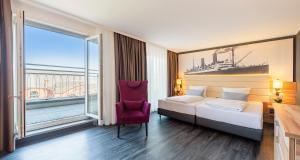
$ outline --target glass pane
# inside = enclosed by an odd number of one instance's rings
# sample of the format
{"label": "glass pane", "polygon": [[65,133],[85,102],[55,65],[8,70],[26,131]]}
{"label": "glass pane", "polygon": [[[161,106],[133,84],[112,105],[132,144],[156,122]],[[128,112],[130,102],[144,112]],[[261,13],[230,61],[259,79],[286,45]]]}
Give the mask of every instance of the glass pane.
{"label": "glass pane", "polygon": [[99,54],[99,42],[98,38],[96,38],[87,41],[87,50],[88,56],[87,54],[88,59],[87,66],[88,72],[87,70],[88,74],[87,80],[88,78],[88,83],[87,90],[88,88],[87,107],[87,113],[89,114],[98,115],[99,93],[100,85],[99,80],[99,63],[100,59]]}
{"label": "glass pane", "polygon": [[19,110],[18,106],[19,102],[18,95],[19,97],[18,90],[19,92],[18,80],[20,80],[19,76],[18,75],[18,59],[16,42],[17,38],[16,34],[17,30],[16,31],[17,27],[16,16],[17,15],[13,14],[13,22],[12,26],[13,36],[13,87],[14,103],[13,101],[14,109],[14,126],[17,126],[13,129],[15,129],[15,132],[20,132],[15,128],[19,128],[18,118],[20,118],[20,116],[18,114],[18,110]]}
{"label": "glass pane", "polygon": [[25,82],[26,118],[27,132],[36,128],[30,126],[41,126],[56,121],[63,122],[64,119],[68,119],[75,118],[79,116],[84,116],[85,112],[85,86],[84,49],[85,39],[68,35],[62,32],[58,32],[37,26],[25,25]]}

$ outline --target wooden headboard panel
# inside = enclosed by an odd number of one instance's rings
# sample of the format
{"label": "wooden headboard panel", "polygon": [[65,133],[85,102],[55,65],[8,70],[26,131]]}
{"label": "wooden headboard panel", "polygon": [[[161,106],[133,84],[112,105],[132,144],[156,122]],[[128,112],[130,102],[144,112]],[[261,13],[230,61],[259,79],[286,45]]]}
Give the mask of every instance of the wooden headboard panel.
{"label": "wooden headboard panel", "polygon": [[[207,86],[207,97],[222,97],[223,92],[221,87],[237,87],[235,88],[244,87],[251,88],[250,93],[248,100],[251,101],[272,102],[272,95],[274,94],[274,90],[272,88],[272,75],[185,75],[183,78],[183,86],[184,92],[188,86],[194,86],[198,85]],[[284,97],[283,102],[289,104],[294,104],[296,101],[296,82],[284,82],[282,92],[284,93]]]}
{"label": "wooden headboard panel", "polygon": [[207,96],[210,97],[222,97],[223,91],[222,92],[222,87],[244,87],[251,88],[250,93],[248,100],[255,101],[269,102],[270,100],[271,91],[270,88],[272,80],[270,75],[224,75],[185,75],[184,78],[183,83],[184,89],[185,91],[188,86],[200,85],[207,86]]}

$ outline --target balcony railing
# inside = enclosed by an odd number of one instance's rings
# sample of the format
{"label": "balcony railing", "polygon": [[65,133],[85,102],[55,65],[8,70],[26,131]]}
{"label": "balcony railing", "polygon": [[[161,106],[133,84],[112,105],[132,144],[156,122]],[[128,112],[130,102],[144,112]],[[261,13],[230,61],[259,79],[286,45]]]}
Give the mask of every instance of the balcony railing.
{"label": "balcony railing", "polygon": [[[65,66],[46,65],[36,64],[26,64],[25,71],[26,85],[25,83],[26,108],[26,124],[30,126],[26,127],[29,131],[35,128],[40,128],[44,123],[76,116],[84,114],[84,107],[86,88],[85,72],[85,68]],[[97,85],[98,74],[98,70],[88,70],[89,91],[89,95],[97,94],[97,90],[98,84]]]}
{"label": "balcony railing", "polygon": [[[85,69],[79,67],[59,66],[51,65],[31,64],[27,64],[25,69],[26,73],[26,101],[36,100],[57,98],[72,97],[83,97],[85,94]],[[97,70],[89,70],[89,77],[90,85],[97,85],[97,76],[98,78]],[[90,93],[97,92],[96,87],[89,87]]]}

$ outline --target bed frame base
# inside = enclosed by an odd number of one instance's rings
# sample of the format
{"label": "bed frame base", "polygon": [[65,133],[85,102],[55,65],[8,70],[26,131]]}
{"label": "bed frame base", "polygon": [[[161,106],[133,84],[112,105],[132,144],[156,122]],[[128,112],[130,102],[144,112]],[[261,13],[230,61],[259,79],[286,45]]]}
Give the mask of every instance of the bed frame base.
{"label": "bed frame base", "polygon": [[161,116],[162,115],[176,119],[186,122],[191,123],[195,125],[196,125],[196,119],[195,115],[191,115],[182,113],[180,113],[172,111],[159,108],[158,109],[157,113]]}
{"label": "bed frame base", "polygon": [[246,127],[239,126],[227,123],[221,122],[194,116],[196,115],[190,115],[176,112],[159,108],[158,109],[158,113],[160,116],[162,115],[166,116],[183,121],[190,123],[191,123],[195,126],[197,125],[202,126],[229,133],[243,137],[258,141],[261,141],[262,139],[263,130],[261,129],[254,129]]}
{"label": "bed frame base", "polygon": [[197,117],[196,118],[196,124],[202,126],[214,129],[225,132],[240,136],[244,137],[258,141],[261,141],[262,139],[263,130],[259,129],[255,129],[246,127],[239,126],[227,123],[221,122],[203,118]]}

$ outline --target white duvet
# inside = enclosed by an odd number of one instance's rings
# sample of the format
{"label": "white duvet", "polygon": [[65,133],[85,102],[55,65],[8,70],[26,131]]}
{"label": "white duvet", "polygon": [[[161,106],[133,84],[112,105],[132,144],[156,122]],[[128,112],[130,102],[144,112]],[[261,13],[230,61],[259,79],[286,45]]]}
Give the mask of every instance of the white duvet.
{"label": "white duvet", "polygon": [[217,98],[219,99],[214,99],[206,101],[205,104],[206,104],[210,107],[216,108],[219,109],[231,111],[235,111],[242,112],[247,105],[247,102],[243,101],[236,100],[232,100]]}
{"label": "white duvet", "polygon": [[167,97],[166,100],[171,101],[183,103],[192,103],[194,102],[203,100],[204,98],[201,96],[185,95],[183,96],[177,96]]}

